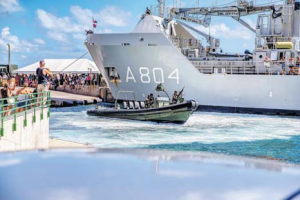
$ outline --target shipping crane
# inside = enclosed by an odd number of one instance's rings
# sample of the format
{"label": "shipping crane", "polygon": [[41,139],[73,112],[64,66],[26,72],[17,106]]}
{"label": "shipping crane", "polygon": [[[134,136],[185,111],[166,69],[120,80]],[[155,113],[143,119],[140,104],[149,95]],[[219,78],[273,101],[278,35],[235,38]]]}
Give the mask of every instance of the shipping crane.
{"label": "shipping crane", "polygon": [[[273,11],[272,16],[274,19],[280,17],[282,14],[282,6],[276,9],[274,5],[264,5],[254,6],[253,1],[249,2],[245,0],[238,0],[236,4],[231,6],[215,7],[207,7],[185,8],[172,8],[170,12],[170,17],[171,21],[174,18],[178,20],[177,23],[203,36],[206,40],[210,47],[210,52],[215,52],[220,45],[220,40],[213,37],[209,34],[207,34],[181,21],[195,23],[201,25],[205,27],[209,27],[211,22],[211,16],[217,16],[230,17],[237,21],[254,33],[256,33],[256,29],[252,27],[245,21],[241,19],[241,17],[256,14]],[[287,0],[287,4],[293,2],[293,0]]]}
{"label": "shipping crane", "polygon": [[[251,27],[248,23],[241,19],[242,16],[246,16],[271,11],[273,11],[272,18],[276,18],[281,16],[280,8],[276,10],[274,5],[270,5],[254,6],[253,1],[249,2],[245,0],[240,0],[235,4],[237,5],[218,7],[207,7],[185,8],[172,8],[170,13],[171,19],[173,18],[202,25],[205,27],[209,26],[211,21],[210,16],[217,16],[230,17],[237,21],[243,25],[251,31],[255,33],[257,31]],[[204,18],[200,19],[200,16],[205,16]]]}

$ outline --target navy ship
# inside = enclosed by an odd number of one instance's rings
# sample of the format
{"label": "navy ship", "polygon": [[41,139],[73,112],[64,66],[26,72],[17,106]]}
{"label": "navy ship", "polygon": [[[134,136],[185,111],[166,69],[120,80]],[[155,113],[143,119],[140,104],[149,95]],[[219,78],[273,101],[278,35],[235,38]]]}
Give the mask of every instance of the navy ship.
{"label": "navy ship", "polygon": [[[240,0],[231,5],[216,7],[172,8],[167,14],[164,0],[159,0],[158,14],[156,15],[148,9],[131,33],[119,34],[88,34],[85,44],[89,52],[106,81],[114,97],[116,97],[119,91],[134,90],[137,100],[143,101],[159,83],[163,83],[168,93],[172,93],[176,90],[185,87],[185,99],[195,99],[199,105],[198,109],[205,111],[216,111],[263,114],[290,115],[300,115],[300,77],[296,66],[299,64],[300,48],[300,0],[286,0],[279,4],[256,4],[244,0]],[[243,54],[225,54],[220,47],[220,40],[195,28],[192,23],[206,27],[210,26],[211,17],[229,17],[239,22],[256,35],[254,52],[247,51]],[[256,14],[258,18],[256,28],[251,27],[241,17]],[[206,38],[208,46],[204,45],[197,35]],[[126,100],[130,98],[126,94],[118,98]]]}

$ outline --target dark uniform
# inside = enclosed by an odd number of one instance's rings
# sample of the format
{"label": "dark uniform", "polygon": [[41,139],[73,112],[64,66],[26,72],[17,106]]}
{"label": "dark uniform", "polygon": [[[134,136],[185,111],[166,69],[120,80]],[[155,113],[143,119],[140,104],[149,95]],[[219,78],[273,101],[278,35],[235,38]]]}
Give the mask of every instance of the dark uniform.
{"label": "dark uniform", "polygon": [[177,91],[175,91],[172,98],[172,104],[177,104],[178,100],[178,95]]}
{"label": "dark uniform", "polygon": [[149,102],[150,108],[153,104],[154,106],[154,99],[153,94],[150,94],[149,98]]}

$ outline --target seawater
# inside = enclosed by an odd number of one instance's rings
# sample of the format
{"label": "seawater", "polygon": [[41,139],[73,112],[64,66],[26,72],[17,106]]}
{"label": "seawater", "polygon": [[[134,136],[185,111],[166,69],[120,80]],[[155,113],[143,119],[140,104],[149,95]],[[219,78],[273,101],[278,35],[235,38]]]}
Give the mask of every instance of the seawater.
{"label": "seawater", "polygon": [[51,109],[50,125],[50,136],[61,139],[84,143],[89,143],[100,148],[143,148],[167,150],[198,151],[247,156],[264,157],[283,160],[289,162],[300,164],[300,117],[286,117],[257,115],[237,114],[209,113],[197,112],[193,114],[185,125],[160,124],[149,122],[144,122],[93,117],[87,116],[86,111],[93,108],[95,106],[79,106],[81,107],[63,108],[55,108]]}

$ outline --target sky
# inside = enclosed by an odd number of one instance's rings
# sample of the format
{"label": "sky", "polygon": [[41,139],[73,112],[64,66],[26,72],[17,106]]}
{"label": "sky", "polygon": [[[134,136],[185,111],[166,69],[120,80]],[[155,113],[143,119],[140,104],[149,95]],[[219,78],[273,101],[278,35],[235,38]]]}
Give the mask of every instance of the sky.
{"label": "sky", "polygon": [[[102,33],[114,33],[131,32],[148,6],[157,5],[157,0],[0,0],[0,64],[7,64],[7,44],[11,44],[11,63],[19,65],[20,68],[38,61],[42,59],[67,58],[78,58],[87,51],[84,45],[85,35],[85,30],[92,29],[92,17],[98,21],[98,26],[95,32]],[[235,53],[233,52],[243,53],[245,49],[253,50],[255,35],[237,22],[230,18],[213,17],[210,29],[211,36],[221,39],[221,47],[226,52]],[[199,0],[200,6],[206,6],[217,5],[233,1],[231,0]],[[181,0],[181,7],[191,7],[197,4],[198,0]],[[255,27],[256,23],[256,16],[243,17],[251,26]],[[168,7],[174,5],[173,0],[167,0],[166,4]],[[201,31],[209,31],[203,27],[198,26]],[[262,3],[271,0],[261,0]],[[177,0],[177,5],[180,5],[179,0]],[[85,56],[91,59],[89,55]]]}

